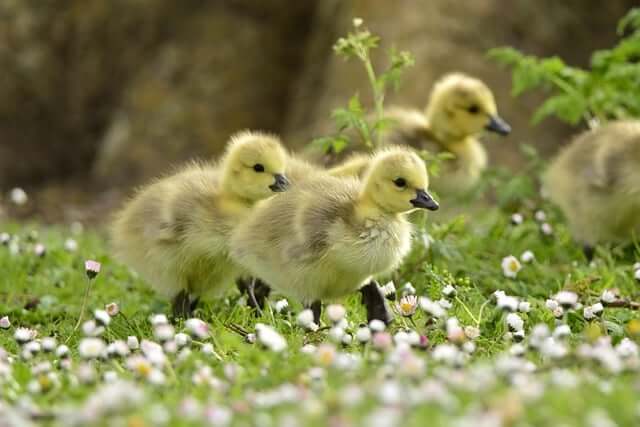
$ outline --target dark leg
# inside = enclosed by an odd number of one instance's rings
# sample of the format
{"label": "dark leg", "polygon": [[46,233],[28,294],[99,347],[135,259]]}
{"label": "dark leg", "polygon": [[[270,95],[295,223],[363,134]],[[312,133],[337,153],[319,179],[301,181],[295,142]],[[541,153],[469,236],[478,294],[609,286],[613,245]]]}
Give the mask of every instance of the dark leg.
{"label": "dark leg", "polygon": [[313,313],[314,318],[314,322],[318,325],[320,325],[320,320],[322,309],[322,302],[320,301],[315,301],[309,305],[305,305],[305,308],[311,309]]}
{"label": "dark leg", "polygon": [[196,297],[190,302],[189,306],[190,312],[193,313],[197,307],[200,301],[200,297]]}
{"label": "dark leg", "polygon": [[174,298],[172,301],[172,305],[173,315],[176,318],[188,318],[191,314],[191,309],[190,298],[189,293],[185,290],[181,290]]}
{"label": "dark leg", "polygon": [[595,252],[595,248],[593,246],[586,244],[584,244],[583,247],[583,252],[588,262],[590,262],[593,260]]}
{"label": "dark leg", "polygon": [[369,323],[371,320],[378,319],[388,324],[392,321],[392,316],[384,297],[378,286],[377,282],[373,280],[361,288],[360,291],[362,295],[362,302],[367,311],[367,319]]}
{"label": "dark leg", "polygon": [[236,284],[241,293],[248,295],[247,305],[253,308],[262,309],[264,308],[266,300],[271,292],[271,288],[266,283],[259,279],[255,278],[238,278]]}

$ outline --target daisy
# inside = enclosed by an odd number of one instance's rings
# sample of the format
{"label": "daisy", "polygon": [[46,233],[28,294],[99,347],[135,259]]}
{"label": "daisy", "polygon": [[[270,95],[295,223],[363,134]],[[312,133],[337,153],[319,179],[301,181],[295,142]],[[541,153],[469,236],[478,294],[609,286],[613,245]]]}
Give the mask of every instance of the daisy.
{"label": "daisy", "polygon": [[509,255],[503,259],[501,264],[504,276],[508,278],[515,278],[522,267],[520,263],[516,257]]}
{"label": "daisy", "polygon": [[27,194],[22,188],[16,187],[11,190],[9,196],[11,202],[18,206],[21,206],[27,203],[28,199],[28,195]]}
{"label": "daisy", "polygon": [[549,236],[553,234],[553,228],[550,224],[545,222],[540,227],[541,232],[545,235]]}
{"label": "daisy", "polygon": [[414,286],[413,286],[411,282],[407,282],[403,285],[402,290],[402,294],[405,295],[414,295],[416,294],[416,290]]}
{"label": "daisy", "polygon": [[85,262],[85,271],[88,278],[91,279],[95,278],[99,273],[101,269],[101,265],[99,262],[92,260],[88,260],[86,261]]}
{"label": "daisy", "polygon": [[617,300],[617,296],[615,292],[611,290],[607,289],[605,290],[604,290],[600,297],[600,301],[604,303],[612,303],[616,301]]}
{"label": "daisy", "polygon": [[106,348],[106,344],[102,339],[93,337],[88,337],[82,339],[79,344],[78,350],[81,357],[85,359],[95,359],[101,356],[105,353]]}
{"label": "daisy", "polygon": [[108,326],[111,320],[111,317],[106,310],[95,310],[94,313],[94,317],[97,322],[98,323],[103,326]]}
{"label": "daisy", "polygon": [[65,250],[69,252],[76,252],[78,248],[78,244],[77,244],[76,240],[72,239],[73,238],[69,238],[65,240],[64,245]]}
{"label": "daisy", "polygon": [[10,328],[11,324],[11,323],[8,316],[2,316],[4,317],[0,318],[0,328],[5,329],[6,329]]}
{"label": "daisy", "polygon": [[164,314],[155,314],[150,317],[150,321],[153,327],[161,324],[167,324],[168,322],[167,316]]}
{"label": "daisy", "polygon": [[473,340],[477,339],[480,335],[480,330],[478,327],[472,326],[467,326],[464,328],[464,332],[467,338],[471,340]]}
{"label": "daisy", "polygon": [[315,323],[313,311],[310,309],[303,309],[298,315],[296,319],[298,325],[307,330],[311,331],[315,331],[318,329],[318,325]]}
{"label": "daisy", "polygon": [[371,331],[369,327],[363,326],[365,327],[360,327],[356,332],[356,338],[359,342],[364,343],[369,342],[372,336]]}
{"label": "daisy", "polygon": [[346,313],[346,309],[342,305],[338,304],[332,304],[326,307],[326,312],[327,316],[332,323],[337,323],[344,319]]}
{"label": "daisy", "polygon": [[447,312],[442,306],[426,297],[420,297],[419,302],[421,309],[432,316],[436,318],[442,318],[446,316]]}
{"label": "daisy", "polygon": [[381,351],[385,351],[391,348],[393,344],[393,340],[390,334],[386,332],[382,331],[383,332],[377,332],[373,335],[372,340],[372,344],[373,348]]}
{"label": "daisy", "polygon": [[175,330],[173,326],[168,324],[162,324],[154,328],[153,332],[156,339],[161,342],[166,342],[173,339],[175,334]]}
{"label": "daisy", "polygon": [[399,302],[396,303],[396,307],[398,311],[402,316],[406,317],[410,317],[414,315],[418,304],[418,298],[414,295],[406,295],[401,298]]}
{"label": "daisy", "polygon": [[185,323],[185,327],[192,337],[200,339],[204,339],[209,336],[209,326],[203,321],[199,319],[193,318],[189,318]]}
{"label": "daisy", "polygon": [[513,213],[511,217],[511,223],[514,225],[519,225],[523,223],[524,219],[523,215],[519,213]]}
{"label": "daisy", "polygon": [[52,352],[56,349],[57,343],[55,338],[51,337],[46,337],[42,339],[41,344],[43,351],[48,353]]}
{"label": "daisy", "polygon": [[525,301],[521,301],[518,305],[518,311],[522,313],[526,313],[530,312],[531,308],[531,304],[529,302]]}
{"label": "daisy", "polygon": [[451,285],[449,285],[451,284],[447,285],[442,289],[442,293],[445,297],[450,298],[452,298],[456,296],[457,292],[455,288]]}
{"label": "daisy", "polygon": [[529,250],[527,250],[521,254],[520,259],[523,263],[530,263],[535,260],[535,256],[533,252]]}
{"label": "daisy", "polygon": [[275,302],[274,306],[274,310],[278,313],[282,313],[284,311],[288,308],[289,304],[287,300],[283,298]]}
{"label": "daisy", "polygon": [[14,339],[20,344],[24,344],[36,338],[37,333],[36,331],[28,328],[24,328],[20,327],[22,328],[17,328],[14,334]]}
{"label": "daisy", "polygon": [[393,281],[390,281],[383,286],[379,288],[382,293],[385,297],[386,298],[390,300],[395,300],[396,298],[396,289],[395,285]]}
{"label": "daisy", "polygon": [[135,336],[128,336],[127,341],[127,346],[128,346],[130,350],[137,350],[139,347],[139,341],[137,337]]}
{"label": "daisy", "polygon": [[318,363],[324,366],[328,366],[333,363],[336,357],[337,352],[335,346],[330,344],[324,343],[317,347],[315,356]]}
{"label": "daisy", "polygon": [[515,332],[522,331],[524,326],[524,322],[520,316],[518,314],[514,313],[509,313],[506,317],[506,322],[511,332]]}
{"label": "daisy", "polygon": [[108,315],[112,317],[116,316],[119,312],[119,307],[117,303],[113,302],[106,305],[105,306],[105,310]]}
{"label": "daisy", "polygon": [[177,333],[174,338],[176,345],[180,348],[187,346],[191,343],[191,337],[188,335],[184,333]]}
{"label": "daisy", "polygon": [[374,332],[381,332],[385,330],[386,326],[384,322],[378,319],[372,319],[369,324],[369,328]]}
{"label": "daisy", "polygon": [[560,291],[552,298],[555,300],[565,309],[574,307],[578,301],[578,296],[576,293],[568,291]]}
{"label": "daisy", "polygon": [[258,341],[264,346],[270,350],[277,353],[281,352],[287,348],[287,342],[275,329],[270,326],[260,323],[256,324],[256,330]]}

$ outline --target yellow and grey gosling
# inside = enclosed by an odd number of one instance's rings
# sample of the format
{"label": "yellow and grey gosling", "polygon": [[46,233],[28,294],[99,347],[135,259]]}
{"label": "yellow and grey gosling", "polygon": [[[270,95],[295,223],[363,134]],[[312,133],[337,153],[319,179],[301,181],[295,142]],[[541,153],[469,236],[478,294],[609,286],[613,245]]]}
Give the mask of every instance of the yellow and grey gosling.
{"label": "yellow and grey gosling", "polygon": [[[320,316],[318,301],[342,297],[360,288],[375,276],[393,270],[401,263],[411,246],[412,227],[406,217],[409,212],[421,208],[436,210],[438,205],[427,192],[428,178],[424,161],[412,151],[394,146],[376,153],[362,181],[352,177],[340,178],[321,174],[292,186],[290,190],[278,196],[259,202],[244,222],[231,233],[230,252],[233,259],[252,274],[264,280],[276,290],[307,305],[314,305],[316,317]],[[368,302],[368,317],[388,321],[389,317],[376,285],[370,282],[362,291],[365,298],[369,295],[373,300]]]}
{"label": "yellow and grey gosling", "polygon": [[593,130],[582,133],[563,149],[550,165],[544,177],[545,189],[552,201],[560,207],[566,217],[574,238],[585,246],[585,253],[588,258],[592,258],[594,246],[601,243],[622,243],[631,241],[633,236],[640,237],[640,121],[629,120],[611,122]]}
{"label": "yellow and grey gosling", "polygon": [[228,256],[228,240],[234,227],[249,213],[256,202],[286,189],[288,183],[285,177],[286,153],[278,139],[271,135],[245,131],[232,136],[224,155],[218,165],[192,163],[170,176],[158,180],[140,189],[117,215],[112,227],[112,241],[117,258],[135,270],[159,293],[174,300],[174,314],[187,315],[191,309],[190,296],[215,296],[225,291],[241,271]]}
{"label": "yellow and grey gosling", "polygon": [[[432,187],[436,192],[450,195],[467,193],[476,185],[482,173],[487,167],[487,152],[478,137],[485,129],[503,135],[510,134],[511,128],[498,114],[494,97],[490,89],[480,80],[461,73],[452,73],[444,76],[435,84],[425,111],[395,107],[390,108],[386,113],[386,117],[394,121],[382,136],[383,144],[393,144],[410,145],[417,149],[425,149],[433,153],[447,152],[452,154],[453,158],[444,162],[440,175],[433,178]],[[357,175],[362,176],[369,158],[355,154],[345,162],[332,169],[330,173],[344,176]]]}

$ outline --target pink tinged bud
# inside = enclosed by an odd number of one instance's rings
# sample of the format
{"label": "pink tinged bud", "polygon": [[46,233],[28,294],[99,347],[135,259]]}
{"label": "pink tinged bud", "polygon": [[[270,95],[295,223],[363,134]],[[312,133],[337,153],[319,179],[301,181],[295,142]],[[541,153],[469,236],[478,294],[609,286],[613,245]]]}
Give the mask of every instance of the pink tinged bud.
{"label": "pink tinged bud", "polygon": [[105,306],[105,310],[111,317],[116,316],[119,312],[119,307],[117,303],[113,302],[111,303],[110,303]]}
{"label": "pink tinged bud", "polygon": [[93,260],[88,260],[86,261],[85,262],[85,271],[89,279],[92,279],[96,277],[100,271],[102,265],[98,262]]}

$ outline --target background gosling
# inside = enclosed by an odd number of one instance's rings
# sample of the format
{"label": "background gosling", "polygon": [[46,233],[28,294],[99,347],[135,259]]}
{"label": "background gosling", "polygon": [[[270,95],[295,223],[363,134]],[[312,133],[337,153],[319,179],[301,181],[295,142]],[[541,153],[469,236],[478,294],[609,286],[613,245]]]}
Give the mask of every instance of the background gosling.
{"label": "background gosling", "polygon": [[[117,257],[135,270],[160,294],[173,298],[174,315],[188,315],[200,296],[216,296],[225,290],[239,274],[239,268],[228,258],[228,241],[231,231],[250,210],[256,202],[284,190],[288,184],[284,174],[286,165],[286,154],[278,138],[266,134],[244,131],[233,136],[219,165],[192,163],[173,175],[159,180],[141,189],[117,215],[112,228],[112,238]],[[192,302],[190,295],[196,296]]]}
{"label": "background gosling", "polygon": [[[352,178],[338,178],[325,174],[300,182],[285,193],[259,203],[244,222],[233,231],[230,245],[232,258],[255,276],[260,277],[275,289],[312,307],[319,321],[319,301],[342,297],[358,289],[373,276],[387,272],[397,267],[410,249],[412,228],[405,215],[418,208],[436,210],[438,205],[427,192],[428,178],[424,161],[410,149],[389,148],[380,152],[373,158],[370,168],[362,181]],[[387,322],[390,318],[376,284],[372,282],[363,288],[369,319],[377,318]]]}
{"label": "background gosling", "polygon": [[567,219],[574,238],[584,245],[585,255],[591,260],[594,246],[599,243],[622,243],[630,241],[634,235],[640,238],[640,121],[616,121],[583,133],[560,152],[548,169],[545,176],[545,187],[552,201],[560,207]]}
{"label": "background gosling", "polygon": [[[428,150],[432,153],[447,152],[452,154],[454,158],[444,162],[440,175],[434,178],[431,186],[436,191],[445,194],[467,193],[476,185],[487,164],[487,152],[477,136],[485,129],[506,136],[512,129],[498,114],[494,97],[490,89],[480,80],[461,73],[452,73],[444,76],[435,84],[425,111],[395,107],[390,108],[385,115],[394,121],[382,136],[384,144],[402,144]],[[368,162],[368,156],[355,155],[330,172],[335,175],[362,175]]]}

